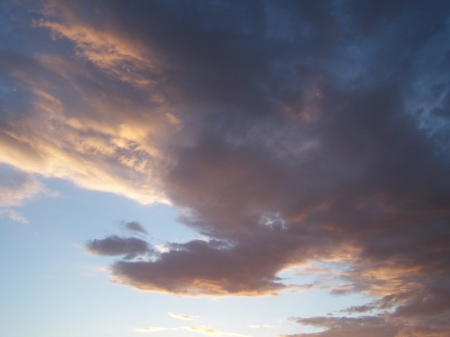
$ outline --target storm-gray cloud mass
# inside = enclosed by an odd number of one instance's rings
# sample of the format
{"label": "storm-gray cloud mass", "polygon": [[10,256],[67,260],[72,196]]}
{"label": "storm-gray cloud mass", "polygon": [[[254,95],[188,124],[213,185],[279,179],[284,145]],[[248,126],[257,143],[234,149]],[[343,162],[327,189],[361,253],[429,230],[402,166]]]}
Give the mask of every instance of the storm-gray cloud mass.
{"label": "storm-gray cloud mass", "polygon": [[[82,1],[44,1],[30,19],[36,31],[49,36],[42,48],[49,48],[45,58],[5,43],[0,55],[4,61],[1,68],[9,75],[2,81],[15,81],[35,95],[36,115],[48,122],[39,129],[18,125],[17,120],[25,121],[32,112],[24,113],[14,92],[2,111],[0,140],[8,151],[1,160],[34,172],[71,179],[80,186],[122,194],[143,203],[166,202],[179,209],[181,221],[210,239],[170,244],[151,261],[130,261],[131,257],[150,252],[149,244],[142,239],[113,237],[87,242],[87,250],[98,255],[126,255],[110,267],[116,282],[144,290],[189,295],[224,295],[263,296],[294,287],[277,276],[281,271],[313,261],[338,260],[349,267],[338,276],[349,286],[330,288],[333,293],[363,292],[374,299],[365,306],[346,308],[342,312],[371,316],[296,318],[296,322],[326,329],[310,336],[336,337],[345,336],[446,336],[450,330],[450,141],[450,3],[446,1],[344,1],[99,1],[94,4]],[[50,60],[51,46],[58,43],[65,47]],[[140,227],[128,223],[126,228],[145,234]],[[30,71],[20,73],[18,62],[26,64]],[[50,86],[46,82],[59,83],[66,91]],[[91,169],[76,166],[80,160]],[[59,161],[48,159],[55,152]],[[56,145],[49,137],[60,139]]]}

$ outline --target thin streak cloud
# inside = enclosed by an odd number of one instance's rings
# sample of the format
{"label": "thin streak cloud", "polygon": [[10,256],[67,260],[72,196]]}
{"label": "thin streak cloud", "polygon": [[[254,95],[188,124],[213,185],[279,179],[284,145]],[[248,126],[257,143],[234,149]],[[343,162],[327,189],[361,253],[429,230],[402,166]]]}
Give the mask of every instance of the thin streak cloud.
{"label": "thin streak cloud", "polygon": [[251,336],[235,333],[226,332],[218,330],[216,330],[206,326],[189,326],[183,328],[193,332],[197,332],[202,334],[211,335],[226,336],[245,337],[251,337]]}
{"label": "thin streak cloud", "polygon": [[168,312],[168,313],[171,317],[183,320],[194,320],[199,318],[199,316],[195,316],[183,315],[171,312]]}
{"label": "thin streak cloud", "polygon": [[172,328],[158,327],[149,327],[147,328],[139,328],[134,330],[134,331],[139,332],[157,332],[166,331],[177,330],[176,328]]}

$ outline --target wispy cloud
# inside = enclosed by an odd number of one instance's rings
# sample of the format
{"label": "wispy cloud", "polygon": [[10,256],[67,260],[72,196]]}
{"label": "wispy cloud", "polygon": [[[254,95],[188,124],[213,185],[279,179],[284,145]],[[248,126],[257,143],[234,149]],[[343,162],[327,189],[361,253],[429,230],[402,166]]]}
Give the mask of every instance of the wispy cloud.
{"label": "wispy cloud", "polygon": [[157,74],[161,68],[162,64],[157,64],[155,59],[151,60],[148,56],[150,51],[142,45],[133,44],[111,31],[96,29],[80,21],[76,21],[73,16],[68,20],[66,16],[66,25],[55,21],[41,20],[35,22],[33,26],[46,28],[50,29],[54,38],[66,38],[74,42],[77,47],[77,55],[87,59],[97,66],[119,78],[122,81],[131,83],[135,85],[142,86],[148,85],[153,82],[151,78]]}
{"label": "wispy cloud", "polygon": [[24,200],[31,199],[38,195],[55,196],[57,195],[47,190],[44,185],[37,180],[32,174],[13,167],[8,165],[0,164],[0,207],[4,207],[17,206],[21,205]]}
{"label": "wispy cloud", "polygon": [[263,324],[259,325],[250,325],[251,328],[272,328],[275,326],[272,324]]}
{"label": "wispy cloud", "polygon": [[193,332],[196,332],[208,335],[219,335],[226,336],[245,337],[251,337],[251,336],[235,333],[226,332],[218,330],[216,330],[206,326],[189,326],[183,328]]}
{"label": "wispy cloud", "polygon": [[176,328],[172,328],[158,327],[149,327],[147,328],[139,328],[134,330],[134,331],[139,332],[159,332],[164,331],[177,330]]}
{"label": "wispy cloud", "polygon": [[172,317],[183,320],[194,320],[199,318],[199,316],[195,316],[183,315],[171,312],[168,312],[168,314]]}
{"label": "wispy cloud", "polygon": [[24,223],[28,223],[28,221],[23,215],[16,211],[11,209],[0,209],[0,218],[4,216],[5,216],[11,219],[11,220],[20,222]]}

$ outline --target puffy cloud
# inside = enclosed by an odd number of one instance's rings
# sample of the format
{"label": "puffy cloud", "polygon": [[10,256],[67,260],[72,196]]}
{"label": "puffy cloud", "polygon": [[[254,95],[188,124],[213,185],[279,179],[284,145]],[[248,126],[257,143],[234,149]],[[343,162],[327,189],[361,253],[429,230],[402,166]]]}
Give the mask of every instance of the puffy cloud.
{"label": "puffy cloud", "polygon": [[112,235],[104,239],[99,240],[99,239],[92,240],[87,242],[86,245],[87,252],[95,255],[112,256],[125,255],[124,259],[127,260],[132,259],[140,255],[145,255],[153,253],[153,250],[147,242],[143,240],[133,237],[125,238]]}
{"label": "puffy cloud", "polygon": [[[116,282],[121,284],[130,285],[142,290],[165,292],[191,296],[206,295],[212,295],[216,296],[231,295],[258,296],[268,294],[274,294],[282,290],[291,289],[308,289],[313,285],[289,285],[283,284],[276,274],[283,262],[283,255],[292,252],[280,250],[278,252],[247,244],[242,244],[231,247],[222,242],[214,240],[207,242],[200,240],[195,240],[182,244],[171,243],[168,251],[160,253],[154,261],[118,261],[112,265],[112,272]],[[281,256],[272,255],[277,253]]]}
{"label": "puffy cloud", "polygon": [[199,316],[195,316],[183,315],[171,312],[168,312],[168,314],[172,317],[183,320],[194,320],[198,318],[199,318]]}

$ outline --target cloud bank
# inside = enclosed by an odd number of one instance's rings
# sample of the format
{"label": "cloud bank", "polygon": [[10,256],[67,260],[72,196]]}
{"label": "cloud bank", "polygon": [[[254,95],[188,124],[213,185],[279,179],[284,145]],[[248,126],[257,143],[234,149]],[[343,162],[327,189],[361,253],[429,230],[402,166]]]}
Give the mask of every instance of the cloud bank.
{"label": "cloud bank", "polygon": [[19,20],[42,40],[39,47],[18,47],[13,42],[13,31],[0,50],[1,84],[18,90],[1,91],[0,161],[32,174],[69,179],[81,187],[120,194],[142,203],[167,202],[179,210],[181,221],[212,240],[167,244],[168,250],[145,262],[131,259],[151,249],[144,240],[114,237],[91,241],[86,248],[99,255],[125,255],[110,266],[116,282],[143,290],[187,295],[262,296],[298,286],[288,284],[277,276],[282,270],[328,260],[348,266],[338,277],[342,284],[329,288],[335,295],[358,291],[374,298],[365,308],[347,308],[347,312],[372,316],[297,318],[297,322],[327,329],[314,336],[445,336],[450,330],[450,266],[450,160],[449,156],[450,86],[450,9],[446,1],[376,1],[322,1],[318,2],[254,1],[193,3],[157,1],[141,3],[116,1],[84,2],[44,1]]}

